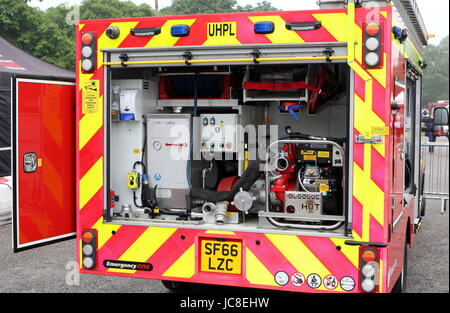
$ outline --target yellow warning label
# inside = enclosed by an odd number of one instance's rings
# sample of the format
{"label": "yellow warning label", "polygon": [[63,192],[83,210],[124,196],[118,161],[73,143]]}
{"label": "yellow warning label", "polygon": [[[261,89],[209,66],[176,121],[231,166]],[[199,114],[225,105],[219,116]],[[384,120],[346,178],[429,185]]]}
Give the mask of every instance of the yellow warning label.
{"label": "yellow warning label", "polygon": [[82,113],[85,114],[89,114],[96,113],[98,112],[99,102],[99,80],[91,80],[82,86]]}
{"label": "yellow warning label", "polygon": [[315,182],[316,184],[327,185],[329,184],[329,180],[315,180]]}
{"label": "yellow warning label", "polygon": [[321,193],[322,192],[328,192],[330,189],[329,185],[320,185],[319,189]]}
{"label": "yellow warning label", "polygon": [[40,157],[37,161],[37,163],[38,167],[42,167],[42,160]]}
{"label": "yellow warning label", "polygon": [[316,160],[316,156],[314,155],[304,155],[303,159],[307,161],[314,161]]}
{"label": "yellow warning label", "polygon": [[134,149],[133,152],[135,154],[140,154],[141,152],[141,150],[139,149]]}
{"label": "yellow warning label", "polygon": [[301,154],[304,155],[314,155],[314,151],[309,151],[301,150]]}
{"label": "yellow warning label", "polygon": [[318,157],[321,158],[330,158],[330,152],[328,151],[319,151],[318,153]]}
{"label": "yellow warning label", "polygon": [[372,127],[372,135],[378,135],[385,136],[389,135],[389,127]]}

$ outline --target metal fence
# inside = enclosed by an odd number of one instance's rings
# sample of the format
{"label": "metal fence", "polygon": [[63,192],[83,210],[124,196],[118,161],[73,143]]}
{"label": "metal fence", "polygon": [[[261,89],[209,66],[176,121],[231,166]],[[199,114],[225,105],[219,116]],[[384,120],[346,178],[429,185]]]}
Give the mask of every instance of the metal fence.
{"label": "metal fence", "polygon": [[449,199],[449,145],[446,138],[446,142],[428,143],[423,143],[421,148],[422,152],[422,161],[425,168],[424,196],[427,199],[441,200],[441,212],[444,213],[446,209]]}

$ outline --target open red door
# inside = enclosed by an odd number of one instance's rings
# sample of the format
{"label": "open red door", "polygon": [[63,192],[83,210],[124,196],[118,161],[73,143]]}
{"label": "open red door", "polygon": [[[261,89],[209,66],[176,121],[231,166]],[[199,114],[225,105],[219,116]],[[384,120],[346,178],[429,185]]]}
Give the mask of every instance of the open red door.
{"label": "open red door", "polygon": [[12,104],[13,122],[13,248],[15,252],[74,237],[76,231],[75,210],[75,121],[75,82],[49,81],[32,79],[16,78],[13,82],[13,99]]}

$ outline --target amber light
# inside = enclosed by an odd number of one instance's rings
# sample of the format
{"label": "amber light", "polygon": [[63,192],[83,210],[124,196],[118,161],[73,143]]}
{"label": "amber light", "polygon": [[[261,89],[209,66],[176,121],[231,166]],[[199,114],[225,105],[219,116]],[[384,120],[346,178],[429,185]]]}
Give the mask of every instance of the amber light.
{"label": "amber light", "polygon": [[380,26],[376,23],[372,22],[373,23],[369,23],[366,27],[366,33],[370,36],[377,36],[379,34],[380,30]]}
{"label": "amber light", "polygon": [[93,41],[93,37],[92,34],[88,33],[87,33],[82,36],[82,43],[85,45],[91,45]]}
{"label": "amber light", "polygon": [[364,262],[369,263],[374,261],[377,260],[377,255],[375,251],[370,249],[368,249],[363,251],[361,257]]}
{"label": "amber light", "polygon": [[94,234],[90,231],[86,231],[82,234],[82,238],[83,242],[84,242],[88,244],[92,242],[94,238]]}

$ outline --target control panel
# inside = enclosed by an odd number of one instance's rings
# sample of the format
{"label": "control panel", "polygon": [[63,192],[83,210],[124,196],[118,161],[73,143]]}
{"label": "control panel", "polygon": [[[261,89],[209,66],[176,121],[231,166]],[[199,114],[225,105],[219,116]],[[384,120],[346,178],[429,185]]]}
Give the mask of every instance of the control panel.
{"label": "control panel", "polygon": [[201,152],[230,153],[234,153],[238,151],[238,134],[239,116],[236,114],[204,114],[200,116],[201,130]]}

